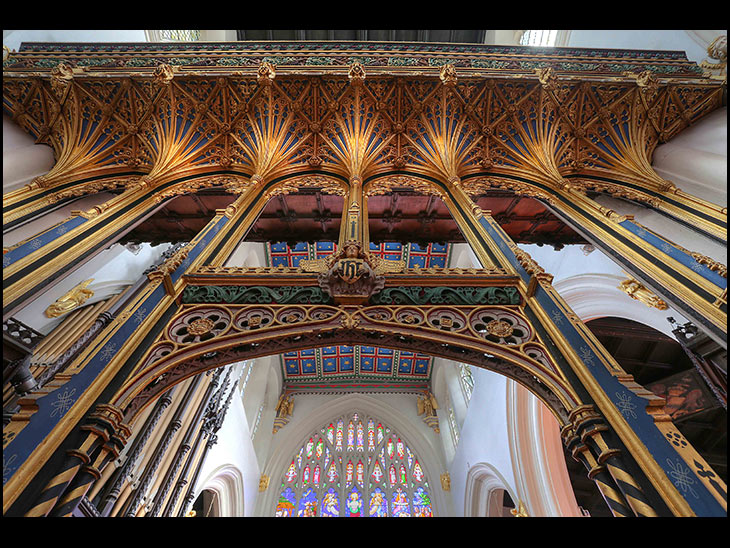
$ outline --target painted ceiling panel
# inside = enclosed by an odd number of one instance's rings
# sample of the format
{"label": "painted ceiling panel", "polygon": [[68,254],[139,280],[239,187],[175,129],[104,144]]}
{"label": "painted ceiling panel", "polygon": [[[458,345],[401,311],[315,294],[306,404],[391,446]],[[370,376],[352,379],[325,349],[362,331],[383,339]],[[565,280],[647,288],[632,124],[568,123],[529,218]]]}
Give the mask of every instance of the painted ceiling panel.
{"label": "painted ceiling panel", "polygon": [[[417,383],[425,385],[431,380],[432,358],[423,354],[377,347],[359,346],[333,346],[289,352],[280,355],[284,380],[289,386],[318,384],[334,381],[343,381],[379,385],[386,383],[390,386],[401,383]],[[418,267],[424,268],[448,266],[451,249],[449,245],[433,243],[424,246],[413,243],[384,242],[379,244],[370,243],[370,252],[380,257],[391,260],[406,260],[409,268]],[[267,244],[267,266],[297,267],[302,259],[313,259],[326,257],[336,251],[337,243],[329,241],[320,241],[312,243],[300,242],[292,246],[283,242]]]}

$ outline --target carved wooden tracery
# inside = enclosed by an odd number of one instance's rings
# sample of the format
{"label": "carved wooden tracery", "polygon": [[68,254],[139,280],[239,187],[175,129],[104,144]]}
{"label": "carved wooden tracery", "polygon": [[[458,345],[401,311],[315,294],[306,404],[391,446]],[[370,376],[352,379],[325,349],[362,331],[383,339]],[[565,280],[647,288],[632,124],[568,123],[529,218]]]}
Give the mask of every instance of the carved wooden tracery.
{"label": "carved wooden tracery", "polygon": [[112,79],[95,77],[85,71],[71,70],[60,97],[53,87],[58,78],[29,80],[16,77],[4,79],[6,107],[21,126],[54,148],[58,160],[52,171],[36,182],[45,188],[81,174],[106,173],[130,168],[141,169],[153,178],[176,170],[207,167],[235,168],[243,173],[271,176],[308,168],[328,168],[347,177],[366,177],[385,170],[404,169],[447,179],[489,169],[556,182],[571,174],[623,175],[656,191],[671,187],[654,173],[649,163],[653,149],[720,102],[719,88],[630,74],[607,81],[587,82],[564,77],[553,70],[538,70],[523,81],[470,77],[469,72],[443,80],[415,77],[397,78],[364,70],[357,79],[332,76],[311,77],[284,73],[280,68],[268,79],[225,74],[215,78],[201,78],[175,69],[163,80],[138,76]]}
{"label": "carved wooden tracery", "polygon": [[[547,403],[559,419],[567,421],[567,410],[576,405],[577,398],[549,356],[543,344],[517,306],[440,305],[374,306],[335,306],[304,304],[269,305],[183,305],[163,335],[153,344],[115,403],[125,409],[126,420],[130,420],[146,405],[174,384],[200,372],[239,360],[321,346],[362,344],[411,351],[415,348],[424,353],[473,364],[500,372],[525,385]],[[209,318],[203,334],[191,329]]]}

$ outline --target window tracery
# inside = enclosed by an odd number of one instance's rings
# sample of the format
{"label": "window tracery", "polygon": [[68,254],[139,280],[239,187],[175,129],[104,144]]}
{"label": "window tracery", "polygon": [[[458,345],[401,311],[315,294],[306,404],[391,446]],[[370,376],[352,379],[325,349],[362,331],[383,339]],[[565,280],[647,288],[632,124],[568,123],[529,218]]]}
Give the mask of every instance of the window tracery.
{"label": "window tracery", "polygon": [[275,512],[276,517],[410,517],[429,517],[433,515],[429,483],[419,459],[412,451],[401,435],[377,418],[354,412],[335,419],[311,434],[304,442],[287,467],[283,475]]}
{"label": "window tracery", "polygon": [[148,40],[152,42],[162,42],[185,41],[199,41],[201,30],[147,30],[146,32]]}
{"label": "window tracery", "polygon": [[556,46],[557,30],[525,30],[520,40],[520,45],[539,46]]}
{"label": "window tracery", "polygon": [[452,439],[455,448],[457,447],[459,442],[460,432],[457,424],[453,406],[450,405],[448,409],[448,416],[450,427]]}
{"label": "window tracery", "polygon": [[464,394],[465,402],[468,404],[472,394],[474,387],[474,380],[471,367],[470,365],[461,363],[459,369],[459,379],[462,390]]}

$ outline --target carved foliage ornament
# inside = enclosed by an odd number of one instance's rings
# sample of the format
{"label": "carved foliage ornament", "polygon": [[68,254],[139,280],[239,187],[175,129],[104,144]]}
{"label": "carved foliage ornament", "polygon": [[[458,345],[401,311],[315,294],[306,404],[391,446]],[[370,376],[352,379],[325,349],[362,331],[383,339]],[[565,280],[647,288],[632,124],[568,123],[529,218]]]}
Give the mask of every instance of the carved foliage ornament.
{"label": "carved foliage ornament", "polygon": [[274,196],[281,195],[286,195],[297,192],[303,188],[315,188],[326,194],[342,196],[346,196],[347,192],[345,185],[335,179],[318,175],[306,176],[287,181],[277,186],[265,194],[264,199],[269,199]]}
{"label": "carved foliage ornament", "polygon": [[506,190],[512,191],[519,196],[524,196],[536,198],[551,204],[555,203],[554,198],[548,193],[528,184],[501,178],[485,177],[478,177],[461,181],[461,186],[466,193],[471,197],[479,196],[493,189]]}
{"label": "carved foliage ornament", "polygon": [[369,196],[380,195],[392,192],[395,188],[409,188],[421,194],[435,196],[443,200],[445,199],[445,194],[433,184],[420,178],[400,175],[376,180],[368,185],[365,191],[365,197]]}

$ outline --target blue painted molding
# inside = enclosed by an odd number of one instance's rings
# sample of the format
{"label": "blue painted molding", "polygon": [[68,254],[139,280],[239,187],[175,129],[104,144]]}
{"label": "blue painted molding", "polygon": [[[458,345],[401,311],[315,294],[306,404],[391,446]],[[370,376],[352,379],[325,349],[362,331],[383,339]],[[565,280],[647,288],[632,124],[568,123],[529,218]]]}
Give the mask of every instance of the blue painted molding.
{"label": "blue painted molding", "polygon": [[63,221],[30,239],[26,241],[21,245],[3,255],[3,269],[8,267],[39,249],[49,244],[58,238],[81,225],[88,220],[81,216],[73,216],[68,219]]}
{"label": "blue painted molding", "polygon": [[[84,368],[61,387],[37,399],[38,411],[33,414],[28,423],[8,444],[3,451],[3,485],[9,480],[35,450],[42,440],[48,436],[84,392],[88,389],[104,368],[124,346],[140,325],[160,303],[166,294],[164,287],[159,284],[113,334],[107,341],[94,340],[92,354]],[[229,219],[224,216],[219,219],[214,218],[202,232],[202,235],[186,258],[171,276],[173,283],[178,280],[193,261],[200,254]]]}
{"label": "blue painted molding", "polygon": [[160,302],[165,295],[164,287],[160,285],[138,306],[134,312],[113,334],[107,341],[95,340],[91,343],[94,347],[91,357],[85,367],[59,388],[37,399],[38,410],[31,416],[28,423],[9,443],[3,450],[3,484],[5,484],[22,465],[38,446],[53,430],[76,402],[133,334],[137,328]]}
{"label": "blue painted molding", "polygon": [[690,254],[683,250],[678,248],[670,242],[662,238],[631,221],[627,219],[619,223],[623,227],[639,237],[663,253],[692,270],[715,285],[722,289],[726,289],[727,285],[727,280],[711,269],[695,260]]}
{"label": "blue painted molding", "polygon": [[[676,450],[687,442],[683,440],[669,439],[657,428],[653,417],[646,412],[648,400],[641,398],[617,380],[611,373],[605,361],[605,357],[595,350],[578,330],[567,315],[563,307],[545,289],[538,285],[534,297],[556,327],[566,339],[596,381],[632,429],[641,440],[670,480],[698,516],[725,516],[726,512],[702,482],[696,471],[691,470]],[[498,225],[494,226],[484,217],[478,220],[526,283],[531,277],[519,263],[508,243],[508,237]],[[727,497],[718,484],[716,490],[722,496]],[[696,463],[696,468],[701,468],[700,464]]]}

